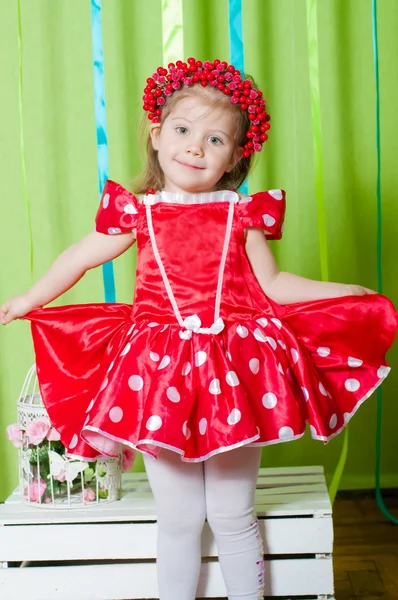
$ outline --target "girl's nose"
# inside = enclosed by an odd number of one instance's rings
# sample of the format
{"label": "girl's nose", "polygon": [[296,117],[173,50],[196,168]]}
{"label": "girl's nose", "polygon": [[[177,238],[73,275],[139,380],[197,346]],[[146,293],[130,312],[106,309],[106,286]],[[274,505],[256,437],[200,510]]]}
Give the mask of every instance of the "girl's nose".
{"label": "girl's nose", "polygon": [[187,152],[192,155],[198,157],[203,157],[204,155],[203,149],[200,143],[192,141],[188,146],[187,148]]}

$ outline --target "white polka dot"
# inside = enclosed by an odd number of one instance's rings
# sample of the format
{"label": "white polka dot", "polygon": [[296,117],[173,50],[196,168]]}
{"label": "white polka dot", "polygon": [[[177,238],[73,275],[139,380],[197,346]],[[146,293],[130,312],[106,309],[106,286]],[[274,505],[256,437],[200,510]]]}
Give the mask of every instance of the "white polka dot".
{"label": "white polka dot", "polygon": [[109,412],[109,417],[112,422],[117,423],[121,421],[123,417],[123,411],[120,407],[116,406],[117,407],[113,407]]}
{"label": "white polka dot", "polygon": [[137,210],[133,204],[128,203],[128,204],[125,205],[123,209],[126,214],[137,214]]}
{"label": "white polka dot", "polygon": [[269,190],[268,193],[270,195],[275,199],[277,200],[281,200],[283,199],[283,195],[282,190],[278,189],[279,190]]}
{"label": "white polka dot", "polygon": [[231,387],[235,387],[239,385],[239,380],[235,372],[233,371],[229,371],[226,375],[226,381]]}
{"label": "white polka dot", "polygon": [[272,393],[270,392],[265,394],[262,398],[262,402],[264,407],[268,409],[271,409],[275,407],[277,403],[277,397]]}
{"label": "white polka dot", "polygon": [[151,328],[155,327],[159,325],[159,323],[155,322],[151,322],[146,325]]}
{"label": "white polka dot", "polygon": [[377,372],[377,375],[379,378],[383,378],[387,376],[390,370],[390,368],[386,366],[380,366]]}
{"label": "white polka dot", "polygon": [[337,423],[337,415],[335,414],[334,413],[330,419],[329,424],[329,425],[331,429],[334,429],[336,427]]}
{"label": "white polka dot", "polygon": [[225,353],[227,358],[228,358],[229,361],[232,361],[232,357],[230,353],[231,352],[226,351],[226,353]]}
{"label": "white polka dot", "polygon": [[319,389],[322,395],[327,396],[327,392],[325,388],[321,382],[319,384]]}
{"label": "white polka dot", "polygon": [[351,414],[346,412],[345,414],[344,412],[344,423],[346,423],[350,420],[351,416]]}
{"label": "white polka dot", "polygon": [[131,335],[131,334],[133,331],[135,327],[135,324],[133,324],[130,328],[127,334],[127,336]]}
{"label": "white polka dot", "polygon": [[209,388],[209,392],[212,394],[216,395],[221,394],[220,382],[219,379],[213,379],[210,383]]}
{"label": "white polka dot", "polygon": [[288,439],[294,437],[294,432],[292,428],[287,426],[285,426],[280,428],[278,433],[279,439],[283,439],[281,440]]}
{"label": "white polka dot", "polygon": [[256,328],[253,333],[255,339],[261,342],[265,342],[267,338],[263,332],[260,329]]}
{"label": "white polka dot", "polygon": [[299,359],[299,355],[296,349],[292,348],[290,350],[293,362],[295,364],[297,363]]}
{"label": "white polka dot", "polygon": [[158,370],[161,370],[165,368],[169,365],[171,361],[170,356],[166,355],[162,358],[162,359],[158,367]]}
{"label": "white polka dot", "polygon": [[112,361],[107,370],[107,373],[109,373],[112,369],[114,365],[114,361]]}
{"label": "white polka dot", "polygon": [[89,404],[87,408],[86,413],[89,413],[91,410],[94,404],[95,400],[93,399],[92,399]]}
{"label": "white polka dot", "polygon": [[330,348],[326,347],[318,347],[317,351],[318,355],[322,357],[326,357],[329,356],[330,352]]}
{"label": "white polka dot", "polygon": [[246,338],[248,336],[248,332],[249,333],[247,328],[243,326],[239,325],[238,324],[237,331],[238,335],[242,338]]}
{"label": "white polka dot", "polygon": [[283,350],[286,350],[286,345],[282,340],[278,340],[278,343]]}
{"label": "white polka dot", "polygon": [[121,229],[119,228],[114,228],[110,227],[112,228],[108,228],[108,234],[112,235],[119,234],[121,233]]}
{"label": "white polka dot", "polygon": [[255,321],[260,324],[262,327],[266,327],[268,324],[268,320],[265,318],[260,318]]}
{"label": "white polka dot", "polygon": [[284,371],[281,363],[279,363],[278,366],[278,371],[282,374],[284,374]]}
{"label": "white polka dot", "polygon": [[206,352],[202,351],[199,351],[195,353],[195,366],[199,367],[200,366],[204,364],[207,358],[207,356]]}
{"label": "white polka dot", "polygon": [[108,193],[104,195],[103,200],[103,207],[106,209],[108,207],[110,199],[110,195]]}
{"label": "white polka dot", "polygon": [[133,375],[129,377],[128,384],[131,390],[135,391],[139,391],[143,388],[144,382],[142,377],[138,375]]}
{"label": "white polka dot", "polygon": [[312,437],[317,437],[318,435],[316,430],[314,426],[312,425],[310,425],[310,430]]}
{"label": "white polka dot", "polygon": [[307,389],[307,388],[302,386],[301,389],[305,399],[305,401],[308,401],[309,399],[309,393]]}
{"label": "white polka dot", "polygon": [[253,374],[257,374],[259,372],[260,364],[259,360],[256,358],[252,358],[249,362],[249,367],[251,371]]}
{"label": "white polka dot", "polygon": [[104,390],[108,384],[108,379],[106,376],[105,379],[103,381],[99,390],[100,391]]}
{"label": "white polka dot", "polygon": [[176,387],[169,387],[167,390],[166,394],[168,398],[171,402],[178,403],[180,400],[181,399],[180,394],[177,389]]}
{"label": "white polka dot", "polygon": [[271,321],[279,328],[277,329],[281,329],[282,327],[282,323],[279,319],[275,318],[271,318]]}
{"label": "white polka dot", "polygon": [[360,359],[355,358],[351,357],[348,357],[348,364],[349,366],[354,368],[356,367],[360,367],[363,363],[364,362]]}
{"label": "white polka dot", "polygon": [[191,436],[191,432],[187,425],[187,421],[185,421],[182,428],[183,434],[186,437],[187,441],[190,437]]}
{"label": "white polka dot", "polygon": [[182,369],[182,375],[185,376],[189,374],[191,370],[191,364],[189,362],[185,362]]}
{"label": "white polka dot", "polygon": [[150,357],[152,361],[157,362],[161,359],[160,358],[159,354],[158,354],[154,352],[150,351]]}
{"label": "white polka dot", "polygon": [[241,413],[239,409],[234,408],[231,412],[227,419],[228,424],[230,425],[234,425],[238,423],[241,419]]}
{"label": "white polka dot", "polygon": [[125,355],[130,351],[131,347],[131,343],[129,342],[128,342],[121,352],[120,355],[120,356],[124,356]]}
{"label": "white polka dot", "polygon": [[346,389],[351,392],[356,392],[360,387],[360,383],[358,380],[354,379],[347,379],[344,384]]}
{"label": "white polka dot", "polygon": [[84,423],[83,427],[85,427],[89,421],[90,419],[90,415],[88,415]]}
{"label": "white polka dot", "polygon": [[162,420],[160,416],[154,415],[147,420],[146,427],[149,431],[156,431],[160,429],[162,425]]}
{"label": "white polka dot", "polygon": [[75,448],[78,442],[78,436],[75,434],[74,434],[68,448],[71,449]]}
{"label": "white polka dot", "polygon": [[268,214],[265,214],[262,216],[265,226],[270,227],[274,225],[276,221],[272,216]]}
{"label": "white polka dot", "polygon": [[165,324],[165,326],[164,324],[160,331],[161,332],[165,331],[169,326],[169,324]]}
{"label": "white polka dot", "polygon": [[201,435],[204,435],[206,433],[207,429],[207,420],[206,418],[202,418],[199,423],[199,431]]}
{"label": "white polka dot", "polygon": [[268,342],[275,351],[277,347],[277,344],[274,338],[267,336],[266,338],[266,342]]}

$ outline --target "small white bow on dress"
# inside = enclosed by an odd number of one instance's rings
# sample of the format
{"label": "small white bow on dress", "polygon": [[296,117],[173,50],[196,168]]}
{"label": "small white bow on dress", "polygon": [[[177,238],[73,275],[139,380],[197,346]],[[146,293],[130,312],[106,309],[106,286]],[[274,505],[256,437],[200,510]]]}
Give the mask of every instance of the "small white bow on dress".
{"label": "small white bow on dress", "polygon": [[180,331],[180,337],[183,339],[191,339],[193,333],[207,334],[208,335],[213,334],[217,335],[223,330],[225,326],[223,321],[221,317],[216,320],[210,328],[201,328],[201,320],[197,314],[188,317],[184,319],[183,324],[186,329]]}

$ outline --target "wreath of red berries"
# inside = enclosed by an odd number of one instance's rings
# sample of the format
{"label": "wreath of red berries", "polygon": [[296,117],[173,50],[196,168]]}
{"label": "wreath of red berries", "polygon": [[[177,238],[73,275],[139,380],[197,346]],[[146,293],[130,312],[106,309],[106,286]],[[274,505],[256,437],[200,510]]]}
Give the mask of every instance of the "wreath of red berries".
{"label": "wreath of red berries", "polygon": [[158,67],[156,72],[146,80],[147,84],[144,90],[143,101],[143,109],[148,112],[148,118],[154,123],[159,123],[162,109],[168,97],[184,85],[191,87],[195,84],[199,84],[204,87],[211,85],[230,97],[231,102],[247,112],[251,123],[246,135],[248,140],[244,146],[243,156],[247,157],[261,150],[263,144],[268,138],[267,132],[270,128],[270,117],[267,112],[263,93],[254,87],[250,80],[242,78],[240,71],[233,66],[224,61],[217,59],[212,62],[207,61],[203,63],[191,57],[185,62],[179,61],[169,64],[167,69],[163,67]]}

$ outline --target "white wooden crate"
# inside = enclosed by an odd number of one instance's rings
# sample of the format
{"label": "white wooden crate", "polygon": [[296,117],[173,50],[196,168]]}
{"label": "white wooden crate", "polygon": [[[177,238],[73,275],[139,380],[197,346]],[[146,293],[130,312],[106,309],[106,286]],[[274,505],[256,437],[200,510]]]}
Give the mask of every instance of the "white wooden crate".
{"label": "white wooden crate", "polygon": [[[123,476],[123,498],[118,502],[77,510],[58,510],[26,506],[20,503],[17,489],[0,508],[0,600],[21,600],[26,597],[32,600],[130,600],[159,598],[156,580],[156,514],[154,502],[145,473],[130,473]],[[256,508],[264,541],[266,597],[334,599],[332,560],[333,537],[332,510],[327,491],[322,467],[312,467],[270,468],[260,470],[256,494]],[[197,598],[225,598],[226,593],[217,558],[217,551],[212,533],[206,522],[202,538],[202,566]]]}

